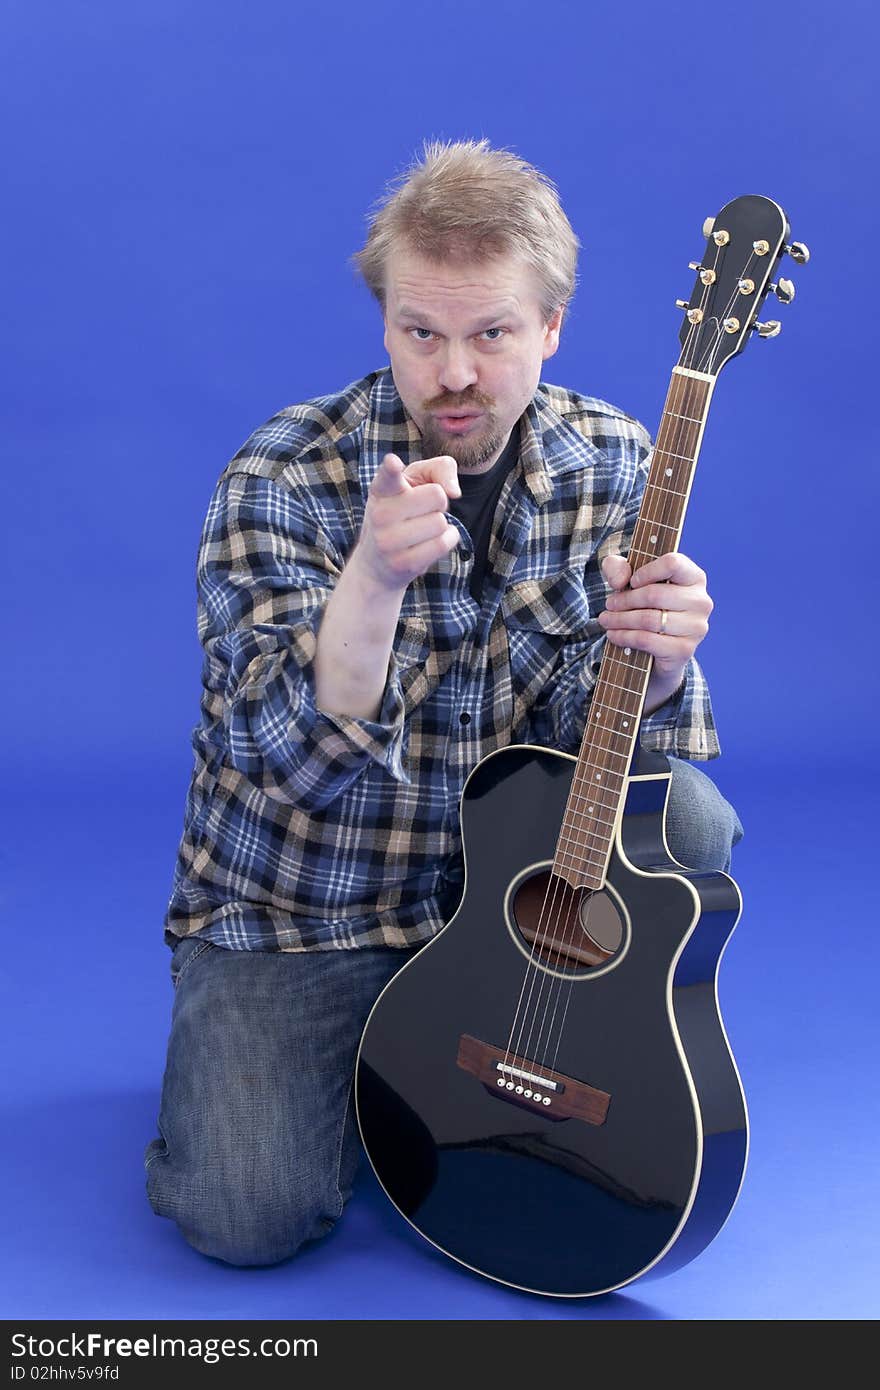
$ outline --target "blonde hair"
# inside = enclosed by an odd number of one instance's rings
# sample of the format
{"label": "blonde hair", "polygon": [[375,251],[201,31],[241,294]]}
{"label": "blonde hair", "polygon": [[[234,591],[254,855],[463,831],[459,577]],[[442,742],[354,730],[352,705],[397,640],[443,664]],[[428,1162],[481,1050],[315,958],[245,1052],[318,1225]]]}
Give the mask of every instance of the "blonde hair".
{"label": "blonde hair", "polygon": [[545,323],[559,306],[568,306],[576,286],[579,242],[561,206],[555,185],[545,174],[507,150],[492,149],[485,138],[478,141],[424,142],[422,157],[390,183],[368,216],[369,228],[365,246],[350,259],[385,312],[385,272],[389,253],[400,244],[426,258],[440,263],[484,261],[513,252],[535,269],[540,282],[541,305]]}

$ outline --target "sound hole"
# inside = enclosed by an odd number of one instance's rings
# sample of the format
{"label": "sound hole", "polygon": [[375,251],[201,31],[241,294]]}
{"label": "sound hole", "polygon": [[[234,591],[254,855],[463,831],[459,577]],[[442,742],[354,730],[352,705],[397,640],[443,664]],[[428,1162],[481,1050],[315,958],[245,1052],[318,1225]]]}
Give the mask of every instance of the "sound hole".
{"label": "sound hole", "polygon": [[511,906],[514,924],[533,955],[543,964],[552,969],[584,973],[608,962],[622,946],[625,932],[624,920],[614,898],[606,890],[575,889],[547,868],[535,872],[523,880],[513,892]]}

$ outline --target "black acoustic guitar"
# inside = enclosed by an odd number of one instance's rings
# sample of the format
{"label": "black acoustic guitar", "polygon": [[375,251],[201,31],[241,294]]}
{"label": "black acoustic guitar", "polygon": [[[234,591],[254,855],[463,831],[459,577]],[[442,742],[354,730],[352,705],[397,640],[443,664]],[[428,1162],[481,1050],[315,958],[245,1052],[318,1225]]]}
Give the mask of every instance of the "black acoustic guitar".
{"label": "black acoustic guitar", "polygon": [[[578,758],[536,746],[513,745],[480,761],[464,785],[461,808],[466,877],[461,903],[451,920],[387,985],[367,1019],[354,1078],[357,1115],[364,1147],[385,1193],[410,1224],[439,1250],[482,1275],[522,1289],[557,1296],[589,1296],[616,1289],[649,1272],[665,1273],[691,1260],[716,1236],[733,1207],[744,1178],[748,1146],[747,1104],[719,1012],[716,983],[720,958],[742,910],[739,889],[727,873],[692,871],[671,858],[663,829],[670,768],[665,757],[640,749],[637,736],[652,658],[608,643],[604,653]],[[789,303],[795,292],[790,280],[770,281],[784,252],[803,264],[809,255],[802,243],[791,243],[784,210],[768,198],[746,195],[731,202],[702,228],[707,244],[689,303],[683,303],[682,351],[672,376],[628,559],[634,569],[677,547],[717,372],[751,336],[775,337],[780,323],[756,321],[768,292]]]}

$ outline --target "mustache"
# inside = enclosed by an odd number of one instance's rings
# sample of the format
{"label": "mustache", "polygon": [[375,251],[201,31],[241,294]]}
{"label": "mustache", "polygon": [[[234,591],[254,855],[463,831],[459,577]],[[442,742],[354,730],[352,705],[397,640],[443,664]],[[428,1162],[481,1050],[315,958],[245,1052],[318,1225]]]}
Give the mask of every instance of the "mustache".
{"label": "mustache", "polygon": [[491,404],[491,400],[481,395],[454,400],[446,397],[425,404],[424,409],[430,412],[441,413],[445,411],[487,410]]}

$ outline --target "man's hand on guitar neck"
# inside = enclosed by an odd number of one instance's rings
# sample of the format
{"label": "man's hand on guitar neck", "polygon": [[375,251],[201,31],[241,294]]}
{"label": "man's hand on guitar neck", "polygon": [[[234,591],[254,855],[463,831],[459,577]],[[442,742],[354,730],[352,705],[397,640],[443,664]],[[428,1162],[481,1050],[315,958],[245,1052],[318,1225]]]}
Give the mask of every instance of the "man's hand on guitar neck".
{"label": "man's hand on guitar neck", "polygon": [[687,664],[708,632],[708,620],[714,606],[706,587],[706,573],[681,552],[669,552],[641,566],[633,576],[628,562],[622,556],[606,556],[602,563],[603,576],[613,591],[606,599],[606,607],[598,618],[611,642],[622,647],[627,646],[650,653],[654,659],[643,712],[651,713],[670,698],[681,685]]}

